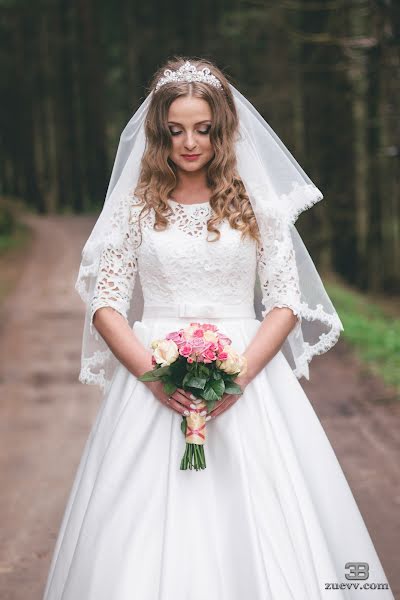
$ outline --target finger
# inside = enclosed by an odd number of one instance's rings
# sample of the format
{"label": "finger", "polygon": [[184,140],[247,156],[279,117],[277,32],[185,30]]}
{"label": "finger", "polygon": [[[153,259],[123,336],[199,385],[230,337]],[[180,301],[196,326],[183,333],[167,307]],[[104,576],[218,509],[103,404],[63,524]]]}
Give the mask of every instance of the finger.
{"label": "finger", "polygon": [[212,419],[221,414],[225,410],[226,404],[225,404],[214,408],[207,416],[208,416]]}
{"label": "finger", "polygon": [[215,406],[221,406],[227,399],[231,398],[232,394],[230,394],[224,393],[222,397],[218,400],[216,401]]}
{"label": "finger", "polygon": [[185,411],[189,411],[176,400],[174,398],[170,397],[169,401],[166,401],[166,405],[182,415],[186,416],[188,415],[184,415]]}
{"label": "finger", "polygon": [[213,418],[221,414],[236,402],[236,398],[232,395],[229,395],[228,397],[224,399],[224,401],[215,408],[208,414]]}
{"label": "finger", "polygon": [[224,405],[230,400],[232,399],[232,395],[230,394],[226,394],[226,393],[215,403],[214,408],[214,410]]}
{"label": "finger", "polygon": [[[183,408],[183,414],[187,417],[191,409],[196,409],[197,407],[194,401],[189,400],[185,397],[178,393],[177,389],[173,394],[175,394],[175,396],[171,394],[170,398],[172,398],[178,402]],[[205,409],[200,412],[200,416],[205,416],[207,414],[207,410]],[[186,415],[185,410],[186,408],[187,413]],[[178,397],[176,397],[177,393]]]}
{"label": "finger", "polygon": [[177,388],[177,390],[175,390],[184,396],[189,399],[191,399],[195,398],[195,396],[186,390],[185,390],[182,388]]}
{"label": "finger", "polygon": [[198,403],[202,401],[202,399],[201,398],[197,398],[195,395],[188,391],[181,388],[177,388],[177,392],[178,391],[188,399],[194,402],[194,403]]}
{"label": "finger", "polygon": [[241,397],[241,394],[224,394],[220,400],[216,402],[215,406],[221,406],[227,399],[236,401],[237,400]]}
{"label": "finger", "polygon": [[173,393],[173,397],[183,405],[188,408],[192,407],[196,407],[195,406],[192,400],[188,398],[185,394],[181,392],[179,388]]}

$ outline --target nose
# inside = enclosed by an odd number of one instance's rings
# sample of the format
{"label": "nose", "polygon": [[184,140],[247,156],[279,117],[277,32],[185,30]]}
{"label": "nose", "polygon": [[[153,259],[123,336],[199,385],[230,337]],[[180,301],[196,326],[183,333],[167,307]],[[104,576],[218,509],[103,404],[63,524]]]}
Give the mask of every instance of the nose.
{"label": "nose", "polygon": [[184,146],[189,150],[193,150],[196,146],[197,144],[195,140],[192,132],[188,132],[186,138]]}

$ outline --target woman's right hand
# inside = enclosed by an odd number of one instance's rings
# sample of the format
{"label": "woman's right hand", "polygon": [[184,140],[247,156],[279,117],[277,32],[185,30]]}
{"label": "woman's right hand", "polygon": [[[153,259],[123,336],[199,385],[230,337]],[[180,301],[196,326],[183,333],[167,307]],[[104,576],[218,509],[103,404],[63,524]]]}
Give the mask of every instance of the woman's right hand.
{"label": "woman's right hand", "polygon": [[[197,404],[200,400],[198,399],[190,393],[180,388],[177,389],[174,393],[169,396],[164,391],[162,381],[153,381],[149,382],[144,382],[153,394],[160,402],[183,416],[189,416],[189,408],[195,408]],[[201,414],[206,414],[206,410],[204,410]]]}

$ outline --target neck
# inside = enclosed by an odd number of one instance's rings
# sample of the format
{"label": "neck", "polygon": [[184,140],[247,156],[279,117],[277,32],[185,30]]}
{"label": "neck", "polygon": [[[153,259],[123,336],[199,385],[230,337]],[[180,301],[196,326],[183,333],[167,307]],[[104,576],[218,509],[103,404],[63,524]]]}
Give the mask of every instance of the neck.
{"label": "neck", "polygon": [[202,194],[207,193],[208,189],[206,173],[206,169],[201,169],[195,172],[189,172],[179,169],[177,173],[177,184],[173,192],[182,193],[190,193],[191,195]]}

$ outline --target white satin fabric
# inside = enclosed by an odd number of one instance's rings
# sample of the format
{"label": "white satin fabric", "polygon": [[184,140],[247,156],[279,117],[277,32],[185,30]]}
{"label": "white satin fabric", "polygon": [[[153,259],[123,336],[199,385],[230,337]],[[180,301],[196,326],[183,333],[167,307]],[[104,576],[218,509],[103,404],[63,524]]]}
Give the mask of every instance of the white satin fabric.
{"label": "white satin fabric", "polygon": [[[247,387],[241,398],[223,414],[208,422],[205,450],[207,467],[203,471],[179,470],[186,440],[180,428],[181,416],[157,400],[146,386],[120,365],[103,400],[84,449],[61,524],[44,593],[44,600],[352,600],[360,599],[395,600],[390,590],[325,589],[327,583],[355,585],[345,578],[345,563],[355,561],[369,563],[369,578],[357,584],[388,582],[369,534],[335,454],[307,397],[282,352],[278,353]],[[191,318],[156,316],[152,315],[134,323],[134,331],[144,345],[190,323]],[[206,318],[227,334],[238,351],[243,352],[261,324],[256,318]]]}
{"label": "white satin fabric", "polygon": [[[385,575],[369,535],[340,466],[317,417],[285,355],[281,350],[246,388],[244,393],[230,409],[207,423],[205,451],[207,468],[201,471],[179,470],[186,441],[180,426],[182,417],[158,401],[146,386],[119,363],[111,378],[83,453],[63,517],[45,589],[44,600],[354,600],[359,599],[394,600],[390,591],[354,589],[354,583],[386,583]],[[143,316],[131,325],[142,344],[149,349],[151,341],[198,320],[216,324],[239,352],[245,351],[261,324],[255,315],[253,291],[257,272],[261,279],[265,314],[275,306],[290,306],[295,313],[300,295],[293,253],[282,248],[282,267],[271,269],[272,255],[267,245],[257,252],[254,240],[244,239],[224,222],[218,244],[206,241],[206,226],[211,207],[204,204],[186,206],[171,202],[173,212],[168,230],[155,232],[151,220],[143,229],[143,244],[136,250],[131,243],[138,230],[132,223],[122,244],[111,243],[103,249],[90,307],[90,318],[101,306],[110,306],[127,318],[136,277],[140,277],[144,299]],[[345,579],[346,562],[369,563],[369,580],[356,582]],[[326,584],[343,585],[346,589],[326,590]]]}

